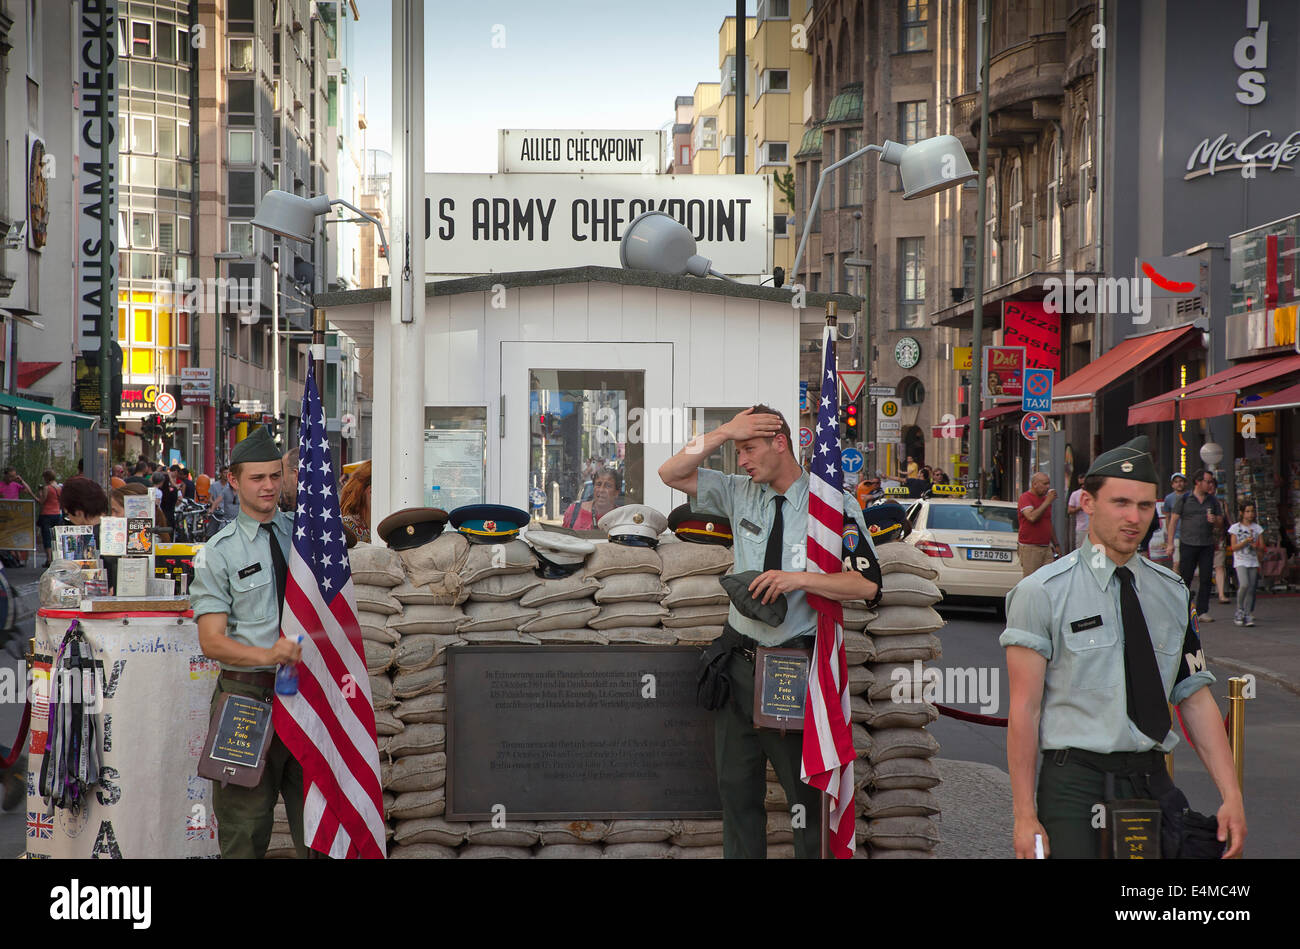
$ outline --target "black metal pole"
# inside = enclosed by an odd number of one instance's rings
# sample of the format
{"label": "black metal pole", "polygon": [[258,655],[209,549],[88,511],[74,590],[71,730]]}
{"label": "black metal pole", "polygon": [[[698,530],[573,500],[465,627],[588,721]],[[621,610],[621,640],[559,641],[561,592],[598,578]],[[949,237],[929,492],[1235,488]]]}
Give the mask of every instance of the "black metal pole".
{"label": "black metal pole", "polygon": [[736,0],[736,21],[735,66],[736,80],[734,84],[735,138],[735,173],[743,175],[745,171],[746,140],[745,121],[746,86],[746,0]]}

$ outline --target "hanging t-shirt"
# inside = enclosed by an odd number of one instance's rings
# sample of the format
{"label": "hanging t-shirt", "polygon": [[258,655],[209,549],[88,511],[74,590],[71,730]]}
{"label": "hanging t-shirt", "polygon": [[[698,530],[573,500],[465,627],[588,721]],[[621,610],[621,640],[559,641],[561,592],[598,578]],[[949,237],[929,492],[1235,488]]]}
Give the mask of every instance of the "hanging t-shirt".
{"label": "hanging t-shirt", "polygon": [[1233,552],[1233,561],[1234,567],[1260,567],[1258,552],[1253,545],[1254,541],[1263,534],[1263,528],[1257,523],[1246,524],[1238,522],[1231,525],[1228,529],[1233,545],[1247,539],[1249,545]]}

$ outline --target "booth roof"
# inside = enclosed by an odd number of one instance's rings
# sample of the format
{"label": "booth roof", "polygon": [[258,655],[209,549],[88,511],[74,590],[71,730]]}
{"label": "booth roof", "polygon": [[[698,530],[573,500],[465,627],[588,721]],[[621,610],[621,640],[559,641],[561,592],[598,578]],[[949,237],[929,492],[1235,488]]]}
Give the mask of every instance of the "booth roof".
{"label": "booth roof", "polygon": [[[792,298],[788,283],[783,288],[731,283],[720,279],[665,275],[654,272],[597,266],[500,273],[425,282],[425,297],[490,291],[497,285],[512,288],[593,282],[707,293],[747,299],[788,304]],[[391,287],[321,293],[313,296],[313,306],[325,308],[351,306],[387,302],[391,297]],[[860,298],[840,293],[807,292],[805,302],[809,310],[824,311],[827,301],[834,300],[843,314],[857,312],[862,307]]]}

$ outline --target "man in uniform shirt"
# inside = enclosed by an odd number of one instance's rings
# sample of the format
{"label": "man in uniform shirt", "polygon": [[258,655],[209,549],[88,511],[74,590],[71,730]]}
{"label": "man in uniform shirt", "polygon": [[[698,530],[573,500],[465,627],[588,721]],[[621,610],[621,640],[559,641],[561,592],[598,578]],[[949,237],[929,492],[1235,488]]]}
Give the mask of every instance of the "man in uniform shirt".
{"label": "man in uniform shirt", "polygon": [[[239,497],[240,509],[236,520],[219,531],[196,555],[191,601],[203,654],[220,662],[221,670],[210,710],[214,714],[223,691],[269,703],[273,701],[276,665],[298,663],[302,647],[280,636],[293,517],[277,510],[282,470],[280,452],[265,428],[260,428],[232,449],[229,478]],[[294,845],[300,858],[311,856],[303,836],[303,769],[277,735],[271,741],[261,782],[254,788],[213,784],[213,804],[222,858],[263,858],[270,841],[276,797],[283,795]]]}
{"label": "man in uniform shirt", "polygon": [[[762,404],[741,412],[715,430],[698,437],[658,469],[664,484],[690,495],[692,511],[718,514],[730,519],[734,541],[734,572],[763,571],[748,588],[754,597],[767,604],[784,595],[788,604],[785,621],[776,628],[743,615],[732,604],[725,634],[739,637],[727,666],[732,688],[728,704],[715,712],[715,748],[723,816],[724,857],[761,858],[766,856],[765,760],[770,760],[792,808],[801,805],[804,821],[793,833],[796,858],[817,858],[819,851],[821,792],[801,781],[802,733],[755,728],[753,721],[754,651],[757,646],[812,648],[818,621],[806,592],[837,601],[864,600],[872,604],[879,596],[881,573],[860,507],[850,493],[845,491],[843,544],[854,567],[836,575],[808,572],[805,564],[810,481],[794,455],[790,427],[778,412]],[[699,466],[728,440],[736,443],[738,463],[746,475],[727,475]]]}
{"label": "man in uniform shirt", "polygon": [[[1215,679],[1206,669],[1189,592],[1175,573],[1134,554],[1155,510],[1157,479],[1144,435],[1099,456],[1085,478],[1083,505],[1090,517],[1088,544],[1020,581],[1006,597],[1006,628],[999,641],[1006,651],[1010,696],[1007,742],[1014,811],[1013,844],[1017,858],[1034,857],[1036,834],[1050,857],[1099,857],[1100,830],[1095,826],[1094,807],[1105,799],[1105,774],[1115,775],[1115,799],[1149,797],[1147,778],[1165,769],[1163,756],[1179,741],[1171,726],[1168,703],[1178,704],[1187,733],[1223,798],[1218,817],[1218,839],[1231,841],[1226,857],[1240,854],[1246,831],[1243,803],[1218,706],[1208,688]],[[1035,764],[1041,753],[1041,768],[1034,796]]]}

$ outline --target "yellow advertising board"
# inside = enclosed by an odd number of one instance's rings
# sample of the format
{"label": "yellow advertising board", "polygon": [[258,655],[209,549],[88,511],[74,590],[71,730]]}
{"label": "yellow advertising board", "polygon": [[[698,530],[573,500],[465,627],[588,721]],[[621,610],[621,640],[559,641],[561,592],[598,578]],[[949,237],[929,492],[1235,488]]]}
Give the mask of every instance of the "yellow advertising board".
{"label": "yellow advertising board", "polygon": [[36,522],[36,504],[35,500],[19,499],[0,499],[0,549],[34,551],[37,545]]}
{"label": "yellow advertising board", "polygon": [[953,347],[953,369],[959,371],[970,371],[973,367],[972,347]]}

